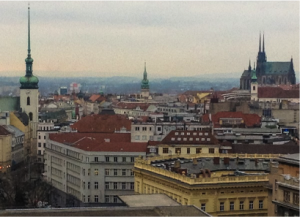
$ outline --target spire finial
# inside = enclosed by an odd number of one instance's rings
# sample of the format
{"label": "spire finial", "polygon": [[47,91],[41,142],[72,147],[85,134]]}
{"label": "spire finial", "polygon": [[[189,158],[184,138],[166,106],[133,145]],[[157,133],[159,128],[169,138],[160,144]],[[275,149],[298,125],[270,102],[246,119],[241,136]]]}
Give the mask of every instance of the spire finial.
{"label": "spire finial", "polygon": [[248,71],[251,71],[251,60],[249,58],[249,62]]}
{"label": "spire finial", "polygon": [[31,54],[29,53],[31,53],[30,44],[30,3],[28,3],[28,56],[29,58]]}
{"label": "spire finial", "polygon": [[264,31],[263,33],[263,51],[261,52],[265,52],[264,39]]}
{"label": "spire finial", "polygon": [[259,42],[259,52],[261,52],[261,33],[260,31]]}

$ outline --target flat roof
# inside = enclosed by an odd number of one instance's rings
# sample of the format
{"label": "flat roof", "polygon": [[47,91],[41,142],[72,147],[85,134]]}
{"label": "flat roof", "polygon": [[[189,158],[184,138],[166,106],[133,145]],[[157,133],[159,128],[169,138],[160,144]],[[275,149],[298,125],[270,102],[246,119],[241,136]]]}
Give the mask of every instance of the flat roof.
{"label": "flat roof", "polygon": [[181,206],[181,205],[166,195],[164,194],[143,194],[139,195],[127,195],[119,196],[119,197],[127,206],[132,207],[139,207],[166,206]]}

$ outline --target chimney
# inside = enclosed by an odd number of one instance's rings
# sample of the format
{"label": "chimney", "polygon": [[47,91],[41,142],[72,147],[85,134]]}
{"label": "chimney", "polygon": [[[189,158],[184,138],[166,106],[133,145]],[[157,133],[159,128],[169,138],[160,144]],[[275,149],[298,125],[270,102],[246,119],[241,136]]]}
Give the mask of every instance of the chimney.
{"label": "chimney", "polygon": [[197,166],[196,165],[198,164],[197,159],[198,158],[193,158],[193,165]]}
{"label": "chimney", "polygon": [[205,169],[205,173],[206,172],[208,177],[211,177],[211,171],[207,169]]}
{"label": "chimney", "polygon": [[206,176],[205,170],[203,169],[201,170],[203,178],[207,177]]}
{"label": "chimney", "polygon": [[109,138],[105,138],[104,141],[106,142],[110,142],[110,139]]}
{"label": "chimney", "polygon": [[258,159],[255,159],[255,165],[257,168],[258,164]]}
{"label": "chimney", "polygon": [[181,166],[181,164],[179,160],[177,160],[176,162],[175,160],[174,168],[180,168]]}

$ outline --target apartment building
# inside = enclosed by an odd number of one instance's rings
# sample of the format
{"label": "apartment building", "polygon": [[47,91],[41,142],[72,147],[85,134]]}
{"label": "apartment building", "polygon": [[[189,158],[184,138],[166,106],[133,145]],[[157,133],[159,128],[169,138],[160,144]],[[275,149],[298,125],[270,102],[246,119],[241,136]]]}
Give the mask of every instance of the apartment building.
{"label": "apartment building", "polygon": [[132,170],[135,158],[140,156],[146,157],[147,143],[130,143],[130,134],[114,133],[59,133],[57,134],[50,134],[47,143],[45,151],[46,155],[45,168],[46,180],[56,188],[58,193],[53,198],[52,204],[55,206],[93,206],[102,203],[119,203],[118,195],[134,194],[134,178]]}
{"label": "apartment building", "polygon": [[278,161],[272,165],[270,174],[269,175],[269,183],[266,188],[269,190],[268,211],[268,216],[299,216],[299,163],[299,153],[280,156],[280,157],[276,159]]}

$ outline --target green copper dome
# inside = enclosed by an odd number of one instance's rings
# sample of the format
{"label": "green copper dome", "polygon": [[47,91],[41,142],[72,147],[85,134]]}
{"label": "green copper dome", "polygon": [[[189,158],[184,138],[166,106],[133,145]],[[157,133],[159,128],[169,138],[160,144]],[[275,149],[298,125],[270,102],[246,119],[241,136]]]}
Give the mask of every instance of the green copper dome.
{"label": "green copper dome", "polygon": [[252,82],[256,82],[257,80],[256,72],[254,71],[252,74],[251,80]]}
{"label": "green copper dome", "polygon": [[24,89],[38,89],[38,85],[39,79],[35,76],[31,75],[33,76],[25,76],[21,77],[19,81],[20,81],[21,87],[19,88]]}

